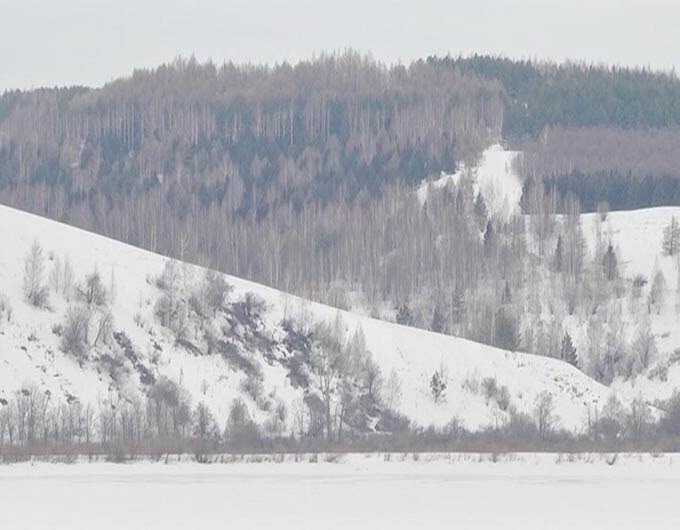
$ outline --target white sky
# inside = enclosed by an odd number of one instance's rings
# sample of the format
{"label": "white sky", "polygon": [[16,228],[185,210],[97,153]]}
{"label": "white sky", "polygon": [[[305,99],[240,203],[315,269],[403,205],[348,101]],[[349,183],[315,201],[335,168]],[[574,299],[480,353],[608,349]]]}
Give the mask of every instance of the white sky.
{"label": "white sky", "polygon": [[495,52],[514,57],[570,59],[670,68],[680,66],[680,0],[218,0],[0,0],[0,89],[77,84],[96,86],[132,71],[133,67],[154,66],[182,55],[203,59],[266,62],[301,59],[316,53],[352,47],[388,62],[405,61],[435,53]]}

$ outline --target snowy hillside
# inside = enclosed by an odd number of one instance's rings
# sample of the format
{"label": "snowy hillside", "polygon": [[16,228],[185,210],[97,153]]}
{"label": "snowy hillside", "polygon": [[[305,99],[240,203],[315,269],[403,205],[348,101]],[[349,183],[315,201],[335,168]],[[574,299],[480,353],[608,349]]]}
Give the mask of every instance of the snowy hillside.
{"label": "snowy hillside", "polygon": [[520,213],[519,203],[522,195],[522,184],[514,166],[515,160],[521,153],[517,151],[507,151],[500,144],[495,144],[484,150],[480,161],[475,167],[467,168],[463,163],[454,174],[444,174],[438,179],[432,182],[423,182],[417,192],[421,205],[425,202],[431,189],[440,189],[451,183],[458,185],[462,178],[469,177],[473,185],[475,194],[481,193],[491,215],[507,220],[512,215]]}
{"label": "snowy hillside", "polygon": [[621,317],[624,322],[624,332],[630,341],[643,319],[649,319],[659,355],[649,371],[629,381],[616,381],[614,385],[616,392],[624,396],[643,396],[646,400],[667,399],[680,385],[680,358],[673,353],[680,347],[679,279],[680,263],[677,256],[665,256],[662,251],[662,242],[664,229],[674,217],[680,221],[680,207],[660,207],[640,210],[609,212],[602,223],[598,214],[585,214],[581,217],[589,253],[593,255],[598,237],[606,243],[612,242],[618,256],[621,275],[629,281],[641,274],[648,283],[642,290],[646,294],[656,272],[661,271],[665,279],[665,291],[664,302],[659,311],[649,311],[642,302],[642,307],[634,307],[629,299],[621,299]]}
{"label": "snowy hillside", "polygon": [[[265,422],[274,404],[283,404],[287,410],[286,429],[293,429],[294,416],[302,413],[304,389],[293,386],[286,358],[286,332],[280,323],[286,318],[308,323],[336,320],[339,314],[348,336],[361,327],[368,348],[386,380],[397,380],[402,391],[391,396],[392,406],[419,425],[445,425],[456,417],[470,429],[504,423],[509,407],[531,413],[541,391],[552,393],[560,425],[577,431],[582,428],[589,411],[601,406],[608,398],[608,390],[568,364],[554,359],[504,351],[465,340],[376,320],[317,304],[234,277],[224,277],[231,286],[229,317],[214,317],[230,324],[221,326],[222,341],[232,343],[231,356],[218,348],[218,353],[180,341],[165,327],[161,326],[154,309],[162,293],[155,278],[162,274],[167,258],[78,229],[5,207],[0,207],[0,291],[11,307],[11,317],[6,310],[0,325],[0,399],[5,399],[33,383],[56,400],[75,399],[97,405],[131,399],[145,392],[150,380],[164,375],[186,387],[194,403],[205,401],[222,423],[235,396],[243,398],[256,421]],[[117,337],[105,356],[94,347],[85,361],[62,351],[60,334],[69,302],[54,286],[53,270],[69,261],[77,283],[96,269],[112,292],[113,335]],[[22,291],[24,259],[35,239],[42,245],[46,258],[44,277],[52,286],[47,310],[29,306]],[[261,316],[252,317],[254,325],[234,316],[248,292],[264,300],[265,308]],[[192,265],[177,265],[181,283],[189,288],[200,283],[205,271]],[[510,404],[498,404],[499,399],[484,396],[482,379],[495,378],[499,388],[506,387]],[[261,374],[263,388],[261,401],[244,389],[249,365]],[[435,403],[430,388],[431,376],[439,370],[447,386],[442,399]],[[195,323],[189,321],[187,333],[197,332]]]}

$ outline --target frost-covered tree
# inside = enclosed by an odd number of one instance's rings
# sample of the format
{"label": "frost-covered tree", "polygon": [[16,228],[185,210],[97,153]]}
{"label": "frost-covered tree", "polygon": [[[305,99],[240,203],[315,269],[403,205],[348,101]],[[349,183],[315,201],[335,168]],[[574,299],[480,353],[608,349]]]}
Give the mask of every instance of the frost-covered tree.
{"label": "frost-covered tree", "polygon": [[206,270],[203,281],[202,289],[202,293],[205,303],[214,316],[218,310],[223,309],[233,288],[233,287],[226,282],[223,275],[211,270]]}
{"label": "frost-covered tree", "polygon": [[49,298],[49,291],[47,286],[43,283],[44,267],[44,258],[43,249],[36,239],[24,259],[24,270],[23,285],[24,295],[29,304],[35,307],[44,307],[48,304]]}
{"label": "frost-covered tree", "polygon": [[80,304],[71,306],[67,309],[66,318],[63,326],[61,340],[61,348],[63,352],[73,355],[80,360],[86,359],[88,355],[91,317],[91,311],[86,307]]}
{"label": "frost-covered tree", "polygon": [[382,399],[388,410],[397,410],[401,404],[402,394],[402,387],[400,378],[396,370],[392,369],[382,391]]}
{"label": "frost-covered tree", "polygon": [[634,357],[632,360],[632,373],[639,373],[647,369],[657,356],[657,350],[656,341],[651,329],[651,324],[648,317],[643,319],[639,325],[634,339],[631,345]]}
{"label": "frost-covered tree", "polygon": [[78,293],[85,304],[90,307],[101,307],[106,305],[108,301],[108,294],[104,285],[100,274],[96,268],[91,274],[87,275],[83,284],[78,289]]}

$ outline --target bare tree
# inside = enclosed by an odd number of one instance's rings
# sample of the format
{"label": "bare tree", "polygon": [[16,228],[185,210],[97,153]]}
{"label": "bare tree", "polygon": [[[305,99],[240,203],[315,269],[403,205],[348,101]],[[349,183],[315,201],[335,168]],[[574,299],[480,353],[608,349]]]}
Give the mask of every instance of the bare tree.
{"label": "bare tree", "polygon": [[534,418],[536,423],[536,427],[540,438],[546,440],[552,433],[555,425],[558,419],[554,414],[554,404],[552,394],[546,391],[544,391],[537,396],[534,408]]}
{"label": "bare tree", "polygon": [[24,260],[24,278],[23,289],[26,300],[32,305],[36,307],[44,307],[48,304],[49,296],[49,292],[47,286],[43,284],[44,266],[44,259],[43,250],[37,240],[35,240],[26,256]]}

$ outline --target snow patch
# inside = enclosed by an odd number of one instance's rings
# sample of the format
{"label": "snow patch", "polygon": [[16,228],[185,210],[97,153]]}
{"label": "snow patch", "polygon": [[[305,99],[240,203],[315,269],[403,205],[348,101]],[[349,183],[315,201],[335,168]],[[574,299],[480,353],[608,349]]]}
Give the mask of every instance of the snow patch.
{"label": "snow patch", "polygon": [[468,169],[462,162],[455,173],[451,174],[442,173],[440,178],[431,182],[424,181],[416,192],[421,205],[425,203],[431,190],[440,189],[451,183],[457,186],[464,176],[469,176],[473,184],[475,196],[480,193],[484,199],[488,210],[491,215],[507,220],[513,215],[520,213],[520,202],[522,194],[522,184],[515,167],[516,160],[521,154],[520,152],[507,150],[500,144],[495,144],[485,150],[477,166]]}

